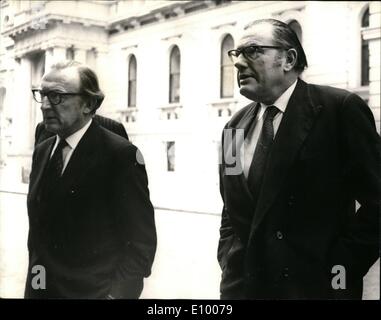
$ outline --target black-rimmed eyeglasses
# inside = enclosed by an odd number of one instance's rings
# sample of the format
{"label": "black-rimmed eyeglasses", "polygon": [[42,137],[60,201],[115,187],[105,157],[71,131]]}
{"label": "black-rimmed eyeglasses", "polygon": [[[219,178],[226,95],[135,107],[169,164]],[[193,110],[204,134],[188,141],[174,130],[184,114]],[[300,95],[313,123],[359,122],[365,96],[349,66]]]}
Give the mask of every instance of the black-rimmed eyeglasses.
{"label": "black-rimmed eyeglasses", "polygon": [[254,45],[250,45],[252,46],[243,47],[239,49],[235,49],[231,50],[228,51],[228,56],[232,59],[233,63],[237,62],[239,55],[242,53],[245,58],[249,60],[252,60],[256,55],[261,50],[265,48],[280,49],[288,49],[280,46]]}
{"label": "black-rimmed eyeglasses", "polygon": [[63,99],[64,96],[75,95],[83,95],[83,93],[74,93],[68,92],[62,93],[64,92],[50,91],[44,91],[37,89],[32,89],[33,97],[36,102],[41,103],[43,102],[43,98],[46,96],[48,99],[51,105],[57,105],[61,103]]}

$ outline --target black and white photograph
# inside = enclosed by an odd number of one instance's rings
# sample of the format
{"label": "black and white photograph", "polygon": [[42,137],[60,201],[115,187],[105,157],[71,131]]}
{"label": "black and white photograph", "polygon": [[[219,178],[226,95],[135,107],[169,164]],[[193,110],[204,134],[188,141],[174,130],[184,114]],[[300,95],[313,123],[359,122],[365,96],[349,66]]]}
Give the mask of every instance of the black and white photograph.
{"label": "black and white photograph", "polygon": [[[229,315],[233,310],[224,301],[243,300],[380,300],[381,96],[381,1],[252,1],[206,0],[161,1],[157,0],[0,0],[0,299],[56,299],[203,300],[215,302],[209,312]],[[147,309],[147,315],[162,315],[167,311],[154,304]],[[172,308],[176,318],[193,310]]]}

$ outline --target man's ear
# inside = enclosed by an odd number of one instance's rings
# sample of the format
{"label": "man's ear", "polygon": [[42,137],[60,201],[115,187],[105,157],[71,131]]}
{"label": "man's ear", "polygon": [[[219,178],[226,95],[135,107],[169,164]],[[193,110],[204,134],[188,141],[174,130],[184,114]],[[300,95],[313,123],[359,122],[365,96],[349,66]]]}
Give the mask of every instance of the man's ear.
{"label": "man's ear", "polygon": [[286,62],[284,66],[284,70],[287,71],[291,71],[294,67],[296,65],[297,59],[297,51],[293,48],[286,50]]}
{"label": "man's ear", "polygon": [[93,112],[96,108],[96,100],[93,98],[91,98],[84,102],[85,104],[84,112],[85,114],[89,114]]}

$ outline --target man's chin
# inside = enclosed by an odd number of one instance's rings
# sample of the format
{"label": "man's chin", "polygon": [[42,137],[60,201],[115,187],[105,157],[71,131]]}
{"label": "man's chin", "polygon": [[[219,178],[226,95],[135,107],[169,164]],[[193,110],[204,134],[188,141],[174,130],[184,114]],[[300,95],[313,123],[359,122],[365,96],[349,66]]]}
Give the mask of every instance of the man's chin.
{"label": "man's chin", "polygon": [[48,122],[44,122],[44,126],[47,131],[57,134],[59,130],[58,126],[54,124]]}
{"label": "man's chin", "polygon": [[254,94],[252,89],[251,89],[246,86],[241,86],[240,89],[240,94],[244,96],[245,97],[250,100],[257,101],[254,96],[256,95]]}

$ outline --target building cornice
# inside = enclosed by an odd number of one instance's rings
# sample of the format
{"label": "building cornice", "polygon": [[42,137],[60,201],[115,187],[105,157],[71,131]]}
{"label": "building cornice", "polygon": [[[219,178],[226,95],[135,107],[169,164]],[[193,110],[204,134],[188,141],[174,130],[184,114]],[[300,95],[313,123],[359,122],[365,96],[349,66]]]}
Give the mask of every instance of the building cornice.
{"label": "building cornice", "polygon": [[[15,58],[21,58],[25,55],[36,51],[47,50],[53,48],[66,48],[73,47],[74,49],[85,50],[89,50],[94,47],[94,43],[90,41],[88,43],[78,40],[77,41],[73,40],[68,44],[67,38],[62,38],[56,37],[51,39],[47,39],[30,43],[21,47],[15,46],[14,50],[14,54]],[[108,50],[106,45],[100,46],[98,45],[96,50],[99,52],[107,52]]]}
{"label": "building cornice", "polygon": [[66,15],[56,14],[47,14],[45,15],[39,15],[28,21],[19,25],[5,29],[2,33],[4,37],[8,36],[13,39],[17,38],[18,36],[27,34],[36,30],[47,29],[48,26],[58,22],[59,23],[67,24],[76,23],[83,25],[85,27],[101,27],[106,29],[107,25],[107,22],[87,18],[75,17]]}
{"label": "building cornice", "polygon": [[121,32],[132,29],[136,29],[149,24],[160,22],[177,18],[183,17],[191,13],[202,10],[205,10],[219,6],[225,6],[223,5],[234,3],[229,0],[208,0],[204,1],[187,1],[179,2],[158,8],[153,10],[146,14],[138,16],[132,16],[125,18],[119,18],[114,20],[110,22],[107,28],[110,34],[113,34]]}
{"label": "building cornice", "polygon": [[[228,4],[236,3],[229,0],[207,0],[203,1],[181,1],[154,9],[147,13],[141,15],[112,19],[107,21],[107,19],[103,20],[46,12],[46,3],[42,3],[41,8],[32,8],[16,13],[15,16],[26,15],[25,21],[17,23],[12,22],[5,26],[1,34],[5,37],[16,39],[22,36],[26,36],[31,32],[41,29],[46,29],[54,23],[59,23],[68,24],[75,23],[83,25],[85,27],[99,27],[103,28],[110,34],[122,32],[131,29],[136,29],[153,23],[160,22],[182,17],[192,13],[217,7],[222,7]],[[33,15],[33,12],[38,13]]]}

